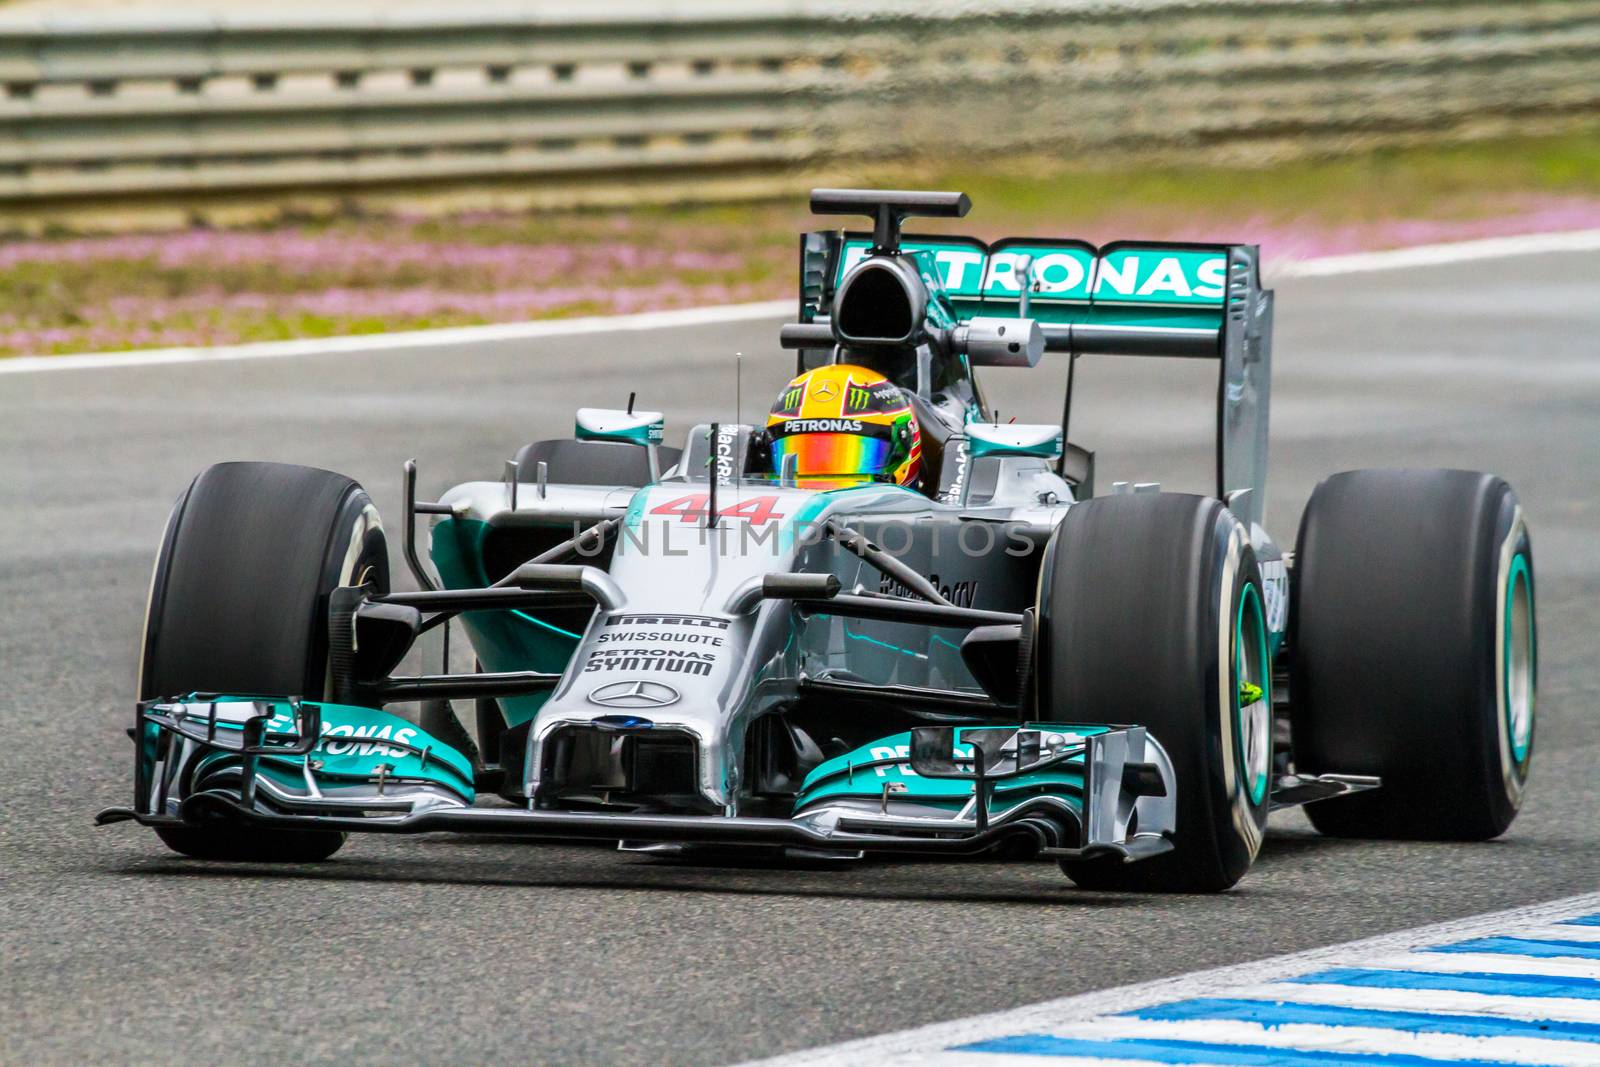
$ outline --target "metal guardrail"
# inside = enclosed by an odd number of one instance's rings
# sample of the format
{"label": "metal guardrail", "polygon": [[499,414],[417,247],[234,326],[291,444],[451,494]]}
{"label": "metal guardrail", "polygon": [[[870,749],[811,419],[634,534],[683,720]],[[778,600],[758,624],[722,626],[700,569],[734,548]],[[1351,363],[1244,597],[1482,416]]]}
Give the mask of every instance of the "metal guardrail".
{"label": "metal guardrail", "polygon": [[980,8],[945,3],[691,0],[655,14],[616,12],[537,17],[465,16],[309,21],[286,26],[271,18],[197,17],[147,23],[0,18],[0,208],[118,197],[539,181],[583,187],[610,178],[671,182],[688,191],[713,174],[776,174],[799,165],[912,154],[1232,147],[1282,149],[1362,136],[1451,136],[1487,123],[1556,122],[1600,113],[1600,0],[1111,0],[1103,3],[996,0]]}

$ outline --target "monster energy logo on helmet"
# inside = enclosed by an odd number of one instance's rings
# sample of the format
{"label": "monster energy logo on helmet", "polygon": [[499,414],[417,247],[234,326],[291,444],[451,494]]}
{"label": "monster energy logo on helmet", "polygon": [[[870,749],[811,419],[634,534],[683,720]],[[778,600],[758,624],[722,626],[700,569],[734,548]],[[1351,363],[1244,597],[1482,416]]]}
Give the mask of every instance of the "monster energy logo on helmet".
{"label": "monster energy logo on helmet", "polygon": [[804,397],[804,391],[802,387],[791,384],[781,395],[771,411],[774,416],[779,415],[793,416],[799,414]]}

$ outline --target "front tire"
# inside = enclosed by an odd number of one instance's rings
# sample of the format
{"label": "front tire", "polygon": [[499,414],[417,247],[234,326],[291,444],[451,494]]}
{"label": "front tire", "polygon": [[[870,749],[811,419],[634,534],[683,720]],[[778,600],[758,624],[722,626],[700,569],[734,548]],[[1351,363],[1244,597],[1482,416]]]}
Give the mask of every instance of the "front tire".
{"label": "front tire", "polygon": [[[375,507],[359,484],[343,476],[313,468],[271,463],[223,463],[205,469],[179,500],[172,512],[157,561],[147,609],[139,686],[140,698],[177,697],[194,692],[327,698],[328,684],[327,596],[338,586],[365,584],[380,593],[390,589],[386,542]],[[344,843],[342,833],[222,825],[157,829],[162,841],[179,853],[200,859],[265,862],[306,862],[326,859]]]}
{"label": "front tire", "polygon": [[1260,574],[1243,525],[1216,499],[1180,494],[1135,494],[1092,499],[1069,508],[1048,546],[1041,576],[1036,684],[1040,718],[1062,721],[1119,722],[1144,726],[1169,755],[1177,777],[1175,850],[1144,861],[1062,861],[1064,873],[1083,888],[1169,892],[1217,892],[1231,887],[1249,870],[1264,835],[1272,767],[1271,664]]}
{"label": "front tire", "polygon": [[1306,507],[1297,542],[1291,680],[1293,745],[1297,771],[1378,775],[1382,788],[1307,805],[1306,814],[1319,832],[1338,837],[1480,840],[1503,834],[1519,809],[1532,758],[1536,681],[1536,639],[1531,541],[1516,496],[1507,483],[1493,475],[1457,470],[1363,470],[1336,474],[1318,485]]}

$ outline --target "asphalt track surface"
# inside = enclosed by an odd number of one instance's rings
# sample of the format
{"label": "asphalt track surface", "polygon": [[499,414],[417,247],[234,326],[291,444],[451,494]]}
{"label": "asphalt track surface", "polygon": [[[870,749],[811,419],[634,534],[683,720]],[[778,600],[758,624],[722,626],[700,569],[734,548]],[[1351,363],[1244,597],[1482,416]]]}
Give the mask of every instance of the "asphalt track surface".
{"label": "asphalt track surface", "polygon": [[[1311,947],[1594,889],[1600,882],[1600,648],[1600,255],[1564,253],[1280,283],[1269,526],[1286,542],[1318,477],[1360,465],[1440,465],[1496,470],[1518,488],[1532,525],[1538,576],[1542,692],[1532,786],[1521,817],[1502,841],[1471,846],[1323,841],[1296,815],[1277,820],[1258,865],[1235,892],[1208,898],[1149,898],[1076,892],[1054,867],[895,863],[786,868],[682,866],[595,849],[437,838],[360,838],[322,867],[209,866],[172,857],[141,827],[92,828],[94,810],[127,800],[133,665],[152,554],[171,502],[204,463],[256,457],[333,467],[361,479],[387,515],[397,515],[400,461],[419,458],[424,493],[496,473],[525,440],[568,433],[575,406],[620,403],[631,388],[672,415],[669,429],[734,414],[733,352],[743,350],[744,414],[754,417],[787,377],[772,325],[753,323],[369,354],[0,377],[0,1063],[189,1061],[710,1063],[744,1059]],[[1086,385],[1072,435],[1102,455],[1102,483],[1122,477],[1204,488],[1214,386],[1209,367],[1172,361],[1100,361],[1079,367]],[[1004,417],[1053,418],[1064,371],[1060,367],[993,373],[985,380]]]}

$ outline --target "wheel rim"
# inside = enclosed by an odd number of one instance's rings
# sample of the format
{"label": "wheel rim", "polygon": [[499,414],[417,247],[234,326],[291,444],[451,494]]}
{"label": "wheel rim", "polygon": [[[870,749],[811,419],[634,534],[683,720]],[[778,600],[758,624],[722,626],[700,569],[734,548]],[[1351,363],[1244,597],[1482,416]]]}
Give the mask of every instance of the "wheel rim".
{"label": "wheel rim", "polygon": [[1232,688],[1235,719],[1245,787],[1252,804],[1258,806],[1265,800],[1270,776],[1271,750],[1271,680],[1266,628],[1259,594],[1255,584],[1245,586],[1237,613],[1234,638],[1234,684]]}
{"label": "wheel rim", "polygon": [[1504,700],[1507,734],[1513,759],[1519,766],[1526,761],[1531,744],[1535,711],[1535,658],[1536,652],[1533,615],[1531,578],[1525,555],[1519,554],[1514,557],[1511,565],[1505,604],[1504,637],[1504,669],[1505,687]]}

